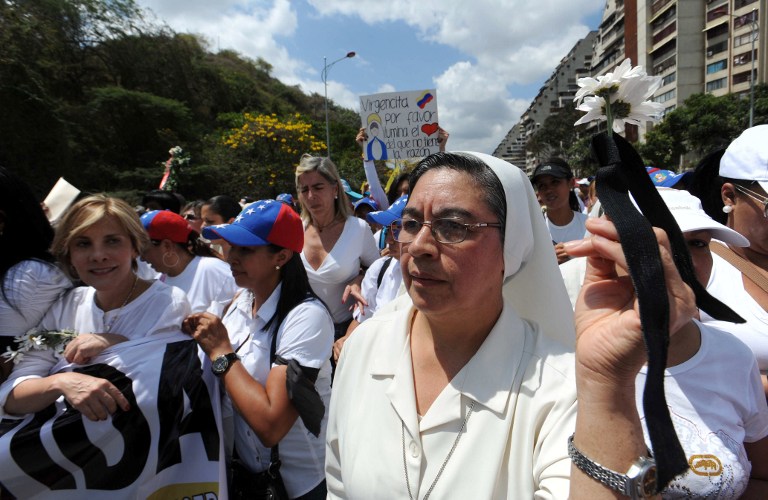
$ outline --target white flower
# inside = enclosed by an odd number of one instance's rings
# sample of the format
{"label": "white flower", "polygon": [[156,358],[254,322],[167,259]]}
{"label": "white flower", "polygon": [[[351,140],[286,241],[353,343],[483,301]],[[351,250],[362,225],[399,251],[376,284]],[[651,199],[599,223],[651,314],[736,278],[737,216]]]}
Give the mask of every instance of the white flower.
{"label": "white flower", "polygon": [[23,356],[23,351],[19,350],[12,350],[10,346],[8,346],[5,353],[1,356],[11,361],[15,364],[19,363],[23,359],[24,355]]}
{"label": "white flower", "polygon": [[175,146],[169,150],[169,154],[173,155],[171,156],[176,156],[182,153],[182,148],[178,146]]}
{"label": "white flower", "polygon": [[73,340],[77,335],[76,331],[66,329],[59,331],[49,331],[32,329],[27,332],[14,338],[14,342],[19,345],[18,349],[14,350],[8,347],[5,353],[0,356],[13,361],[14,364],[18,364],[23,358],[25,353],[35,350],[52,350],[57,353],[61,354],[69,341]]}
{"label": "white flower", "polygon": [[625,59],[614,72],[595,78],[581,78],[578,83],[581,88],[577,93],[574,99],[578,110],[586,112],[574,125],[587,123],[593,120],[603,121],[608,120],[613,131],[619,133],[624,130],[625,123],[640,124],[644,121],[656,121],[663,108],[662,104],[648,101],[661,84],[661,77],[647,75],[641,66],[632,67],[629,59]]}

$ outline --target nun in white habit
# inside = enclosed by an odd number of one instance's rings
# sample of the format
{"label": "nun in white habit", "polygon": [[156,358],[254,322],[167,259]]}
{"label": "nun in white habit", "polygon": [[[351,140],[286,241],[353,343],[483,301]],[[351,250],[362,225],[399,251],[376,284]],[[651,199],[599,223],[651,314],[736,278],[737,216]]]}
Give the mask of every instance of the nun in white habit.
{"label": "nun in white habit", "polygon": [[[410,176],[411,192],[397,240],[402,243],[401,265],[407,294],[362,325],[344,347],[334,383],[327,435],[326,474],[329,498],[569,498],[571,469],[567,443],[576,425],[575,333],[572,310],[533,189],[523,171],[506,162],[480,153],[439,153],[424,159]],[[600,400],[590,413],[609,422],[605,426],[585,425],[578,440],[609,463],[623,466],[625,457],[644,446],[638,421],[639,435],[621,436],[629,443],[615,448],[612,439],[597,449],[589,440],[610,429],[614,410],[599,398],[614,398],[613,377],[606,377],[608,389],[595,388],[590,374],[583,384],[586,396]],[[580,245],[580,255],[620,260],[620,249],[601,243],[610,240],[612,226],[592,232],[602,241]],[[575,472],[591,498],[613,498],[611,491]],[[623,352],[605,366],[621,372],[623,360],[642,344],[641,336],[627,343]],[[582,335],[590,335],[590,321],[605,318],[609,310],[582,316]],[[621,409],[619,430],[626,431],[635,411],[633,398],[626,416]],[[639,324],[620,322],[621,334],[640,336]],[[588,280],[612,280],[614,276],[588,271]],[[604,360],[585,356],[590,369]]]}

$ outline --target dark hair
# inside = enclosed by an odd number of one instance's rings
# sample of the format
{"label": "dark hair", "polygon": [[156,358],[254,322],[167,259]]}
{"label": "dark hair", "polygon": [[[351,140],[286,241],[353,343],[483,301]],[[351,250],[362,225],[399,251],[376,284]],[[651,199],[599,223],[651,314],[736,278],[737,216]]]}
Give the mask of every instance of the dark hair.
{"label": "dark hair", "polygon": [[577,196],[573,189],[570,189],[569,200],[569,205],[572,211],[579,212],[581,211],[581,208],[579,204]]}
{"label": "dark hair", "polygon": [[400,184],[405,180],[408,180],[410,175],[408,172],[405,172],[398,175],[398,176],[390,186],[389,190],[387,192],[387,198],[390,204],[393,204],[401,195],[399,188]]}
{"label": "dark hair", "polygon": [[195,200],[185,204],[180,213],[186,212],[190,210],[194,212],[197,217],[200,217],[202,205],[206,202],[203,200]]}
{"label": "dark hair", "polygon": [[697,165],[688,184],[688,191],[693,195],[699,198],[702,204],[703,210],[712,218],[722,224],[726,224],[728,215],[722,212],[723,204],[721,196],[721,189],[725,180],[719,176],[720,161],[725,152],[725,147],[712,152],[703,158]]}
{"label": "dark hair", "polygon": [[153,202],[160,206],[160,210],[169,210],[175,213],[179,214],[181,209],[182,203],[177,195],[169,191],[156,189],[145,194],[142,199],[141,205],[147,207],[148,203]]}
{"label": "dark hair", "polygon": [[222,217],[226,221],[237,216],[242,209],[239,203],[232,197],[225,195],[219,195],[211,198],[204,202],[202,206],[209,206],[212,211]]}
{"label": "dark hair", "polygon": [[190,231],[187,242],[183,243],[174,243],[178,246],[194,256],[209,257],[214,257],[218,258],[220,256],[210,247],[211,246],[200,238],[200,234],[196,231]]}
{"label": "dark hair", "polygon": [[11,304],[8,298],[6,286],[6,278],[10,268],[22,261],[34,259],[50,263],[54,261],[50,249],[54,236],[54,232],[40,204],[27,184],[7,169],[0,167],[0,212],[0,217],[4,222],[4,228],[0,237],[0,291],[5,300],[17,311],[17,305]]}
{"label": "dark hair", "polygon": [[430,170],[444,168],[467,173],[471,176],[476,184],[484,193],[484,197],[490,210],[495,214],[500,224],[499,230],[502,244],[504,244],[506,223],[507,204],[504,189],[499,179],[490,167],[477,157],[468,154],[439,152],[431,155],[423,159],[410,174],[409,181],[411,193],[415,188],[416,184],[423,174]]}
{"label": "dark hair", "polygon": [[[280,275],[282,283],[282,287],[274,315],[268,320],[264,327],[264,330],[271,330],[276,334],[277,330],[291,310],[301,303],[312,299],[316,299],[322,303],[328,311],[327,305],[315,294],[310,285],[307,274],[303,264],[299,253],[293,252],[292,257],[280,268]],[[268,251],[274,254],[280,252],[284,248],[277,245],[267,244]]]}

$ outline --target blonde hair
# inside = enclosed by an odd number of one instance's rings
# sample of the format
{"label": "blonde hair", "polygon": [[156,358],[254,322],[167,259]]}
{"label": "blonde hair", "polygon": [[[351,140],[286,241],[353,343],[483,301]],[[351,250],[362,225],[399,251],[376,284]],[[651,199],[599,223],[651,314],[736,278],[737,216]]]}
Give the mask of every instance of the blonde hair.
{"label": "blonde hair", "polygon": [[[295,172],[295,182],[297,191],[300,195],[299,176],[305,173],[316,171],[326,179],[330,184],[338,186],[338,196],[334,203],[334,216],[346,219],[353,214],[350,201],[346,194],[336,167],[334,163],[328,157],[318,157],[307,154],[303,154],[298,165]],[[301,203],[301,217],[303,221],[310,224],[313,222],[312,217],[308,210]]]}
{"label": "blonde hair", "polygon": [[[71,242],[94,225],[107,217],[113,217],[128,235],[132,246],[138,256],[149,244],[149,238],[136,213],[130,205],[121,199],[109,197],[103,194],[89,196],[81,200],[69,209],[58,225],[52,245],[51,253],[62,265],[63,270],[74,279],[69,248]],[[135,258],[132,265],[135,272],[138,266]]]}

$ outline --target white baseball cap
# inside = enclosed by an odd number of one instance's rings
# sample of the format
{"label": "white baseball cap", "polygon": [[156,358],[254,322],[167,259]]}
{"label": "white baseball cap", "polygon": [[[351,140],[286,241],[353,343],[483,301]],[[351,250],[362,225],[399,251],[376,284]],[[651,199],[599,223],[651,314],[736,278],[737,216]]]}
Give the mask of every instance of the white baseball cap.
{"label": "white baseball cap", "polygon": [[720,161],[719,175],[726,178],[753,181],[757,181],[766,193],[768,193],[768,125],[759,125],[754,127],[747,129],[729,145]]}
{"label": "white baseball cap", "polygon": [[670,188],[656,188],[675,219],[683,233],[695,231],[706,230],[711,232],[713,238],[738,247],[749,247],[748,239],[736,231],[714,220],[706,214],[702,208],[701,201],[687,191]]}

